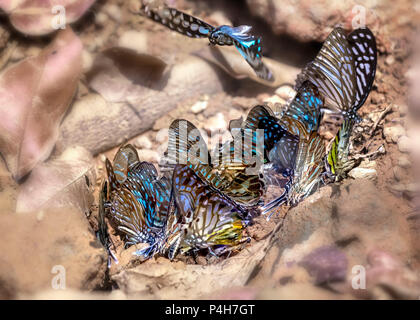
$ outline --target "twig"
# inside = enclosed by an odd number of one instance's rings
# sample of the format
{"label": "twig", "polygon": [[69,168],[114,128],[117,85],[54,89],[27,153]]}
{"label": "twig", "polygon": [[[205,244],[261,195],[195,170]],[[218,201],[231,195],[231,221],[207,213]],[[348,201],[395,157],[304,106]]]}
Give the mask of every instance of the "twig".
{"label": "twig", "polygon": [[369,134],[372,136],[379,124],[384,118],[386,114],[387,114],[392,110],[392,106],[390,105],[388,105],[381,113],[378,119],[377,120],[374,124]]}

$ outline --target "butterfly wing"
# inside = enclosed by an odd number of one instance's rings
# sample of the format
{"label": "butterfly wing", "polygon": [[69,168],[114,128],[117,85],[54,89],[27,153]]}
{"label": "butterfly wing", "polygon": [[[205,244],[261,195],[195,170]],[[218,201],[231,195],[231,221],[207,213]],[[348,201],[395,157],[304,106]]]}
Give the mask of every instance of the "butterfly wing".
{"label": "butterfly wing", "polygon": [[154,228],[163,228],[166,222],[169,203],[170,191],[165,177],[164,180],[159,180],[157,171],[153,164],[146,162],[139,162],[130,168],[127,179],[122,186],[130,191],[145,210],[144,214],[147,226]]}
{"label": "butterfly wing", "polygon": [[299,88],[296,95],[292,101],[283,112],[279,121],[283,128],[284,128],[301,139],[308,139],[311,133],[318,130],[321,120],[321,109],[323,106],[323,100],[316,87],[310,81],[305,81]]}
{"label": "butterfly wing", "polygon": [[223,31],[226,35],[232,39],[235,46],[242,56],[247,62],[254,70],[258,77],[271,82],[275,80],[274,76],[270,70],[262,61],[262,46],[261,37],[256,37],[249,33],[252,28],[249,26],[243,26],[233,27],[223,26],[219,28],[224,28]]}
{"label": "butterfly wing", "polygon": [[309,140],[302,140],[300,144],[296,162],[293,183],[290,190],[289,201],[293,206],[314,192],[320,184],[324,168],[325,146],[321,137],[317,132],[313,132],[311,135]]}
{"label": "butterfly wing", "polygon": [[355,164],[354,160],[350,160],[348,156],[349,154],[350,138],[354,123],[354,121],[350,120],[345,120],[342,124],[336,136],[332,142],[326,159],[326,163],[327,175],[334,180],[340,180],[345,178],[347,172],[353,168]]}
{"label": "butterfly wing", "polygon": [[348,35],[348,39],[355,60],[356,78],[356,97],[352,109],[355,112],[364,104],[371,90],[375,78],[377,63],[377,53],[376,40],[370,29],[366,28],[360,28],[355,30]]}
{"label": "butterfly wing", "polygon": [[137,150],[130,144],[128,144],[121,147],[116,154],[113,161],[113,169],[115,177],[120,184],[124,182],[127,178],[128,170],[129,172],[130,167],[139,161]]}
{"label": "butterfly wing", "polygon": [[354,31],[347,36],[342,28],[335,28],[327,38],[320,52],[317,56],[314,61],[307,66],[298,77],[297,83],[297,87],[301,85],[303,81],[309,80],[316,85],[321,93],[328,101],[331,106],[335,109],[341,111],[346,118],[357,118],[356,112],[364,103],[371,89],[376,71],[377,56],[376,41],[374,36],[368,28],[362,28]]}
{"label": "butterfly wing", "polygon": [[151,19],[171,29],[189,37],[200,38],[208,38],[214,29],[214,27],[207,23],[201,20],[183,12],[176,9],[164,6],[154,8],[147,6],[143,6],[141,11]]}
{"label": "butterfly wing", "polygon": [[174,197],[181,220],[185,226],[180,247],[183,252],[193,249],[202,249],[217,245],[226,245],[230,246],[235,245],[241,240],[243,229],[245,225],[240,218],[240,215],[244,215],[245,211],[231,201],[226,197],[203,181],[192,169],[187,166],[176,165],[172,179],[173,183]]}
{"label": "butterfly wing", "polygon": [[315,85],[323,96],[327,99],[329,104],[335,109],[342,112],[345,115],[349,113],[356,100],[356,78],[355,63],[353,54],[345,33],[343,29],[338,27],[331,32],[325,41],[319,53],[313,61],[306,66],[298,77],[296,85],[297,90],[302,85],[304,81],[309,80]]}

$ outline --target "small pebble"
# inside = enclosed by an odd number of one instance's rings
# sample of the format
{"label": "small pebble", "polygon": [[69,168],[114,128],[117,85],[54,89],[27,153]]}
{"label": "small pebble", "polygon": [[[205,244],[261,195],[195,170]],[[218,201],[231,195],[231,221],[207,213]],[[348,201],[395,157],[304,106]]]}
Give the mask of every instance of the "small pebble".
{"label": "small pebble", "polygon": [[121,9],[117,6],[112,4],[105,7],[105,12],[107,13],[110,18],[117,22],[121,22]]}
{"label": "small pebble", "polygon": [[100,155],[100,159],[104,164],[106,160],[106,156],[103,154]]}
{"label": "small pebble", "polygon": [[385,127],[383,131],[385,137],[387,142],[392,142],[397,143],[399,138],[402,136],[404,136],[406,133],[405,128],[400,125],[395,126]]}
{"label": "small pebble", "polygon": [[410,151],[410,139],[406,136],[402,136],[398,139],[398,143],[397,141],[399,151],[403,153],[409,153]]}
{"label": "small pebble", "polygon": [[208,104],[208,97],[206,94],[203,99],[198,101],[191,107],[191,111],[195,114],[197,114],[203,111],[207,108]]}
{"label": "small pebble", "polygon": [[108,19],[107,15],[106,14],[102,12],[98,12],[95,16],[95,23],[100,26],[101,26],[105,25]]}
{"label": "small pebble", "polygon": [[388,65],[392,65],[395,61],[395,59],[393,55],[389,55],[385,60],[385,63]]}
{"label": "small pebble", "polygon": [[147,51],[147,34],[144,32],[142,32],[131,30],[124,32],[118,41],[118,46],[126,48],[131,49],[139,53],[143,53]]}
{"label": "small pebble", "polygon": [[397,181],[401,181],[403,179],[404,175],[404,169],[398,166],[394,166],[396,167],[393,167],[393,171],[395,180]]}
{"label": "small pebble", "polygon": [[142,135],[135,139],[133,143],[136,148],[141,149],[151,149],[152,147],[152,143],[149,138],[145,135]]}
{"label": "small pebble", "polygon": [[295,96],[296,92],[292,87],[288,86],[280,86],[275,92],[275,94],[284,100],[287,101]]}
{"label": "small pebble", "polygon": [[222,130],[223,130],[227,129],[228,125],[225,119],[223,114],[219,112],[214,116],[208,119],[207,123],[206,121],[204,128],[211,132],[213,131]]}
{"label": "small pebble", "polygon": [[147,149],[140,149],[139,151],[138,149],[138,154],[141,161],[152,162],[157,163],[159,160],[159,155],[156,151]]}
{"label": "small pebble", "polygon": [[406,156],[405,157],[404,155],[400,157],[398,161],[398,166],[402,167],[402,168],[406,169],[411,167],[411,163],[410,159]]}
{"label": "small pebble", "polygon": [[377,176],[377,172],[376,169],[370,168],[362,168],[359,167],[352,169],[348,174],[351,178],[356,179],[361,179],[376,180]]}

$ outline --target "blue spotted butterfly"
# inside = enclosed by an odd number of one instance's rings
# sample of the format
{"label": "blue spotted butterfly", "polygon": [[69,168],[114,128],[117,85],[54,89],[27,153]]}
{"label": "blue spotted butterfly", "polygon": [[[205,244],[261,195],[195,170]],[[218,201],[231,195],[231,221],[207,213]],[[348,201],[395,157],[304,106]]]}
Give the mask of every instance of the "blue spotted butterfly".
{"label": "blue spotted butterfly", "polygon": [[[318,130],[321,122],[321,110],[323,106],[323,99],[315,86],[306,80],[297,91],[296,96],[281,114],[280,119],[276,122],[272,121],[268,129],[271,131],[275,124],[279,124],[294,139],[281,140],[275,141],[274,147],[270,150],[269,155],[270,163],[266,168],[264,173],[269,182],[272,177],[280,173],[288,180],[280,179],[271,179],[276,182],[281,180],[281,185],[284,189],[283,195],[262,207],[262,214],[268,214],[282,204],[294,205],[313,192],[321,181],[324,165],[323,161],[325,154],[325,147],[321,138],[318,134]],[[260,126],[267,122],[261,122]]]}
{"label": "blue spotted butterfly", "polygon": [[319,92],[324,96],[328,105],[334,109],[340,111],[346,119],[359,119],[357,112],[365,102],[371,90],[375,76],[377,61],[377,51],[375,38],[371,31],[367,28],[356,29],[347,36],[343,28],[337,27],[330,34],[325,41],[319,53],[314,60],[305,67],[297,79],[296,87],[300,87],[303,82],[308,80],[318,87]]}
{"label": "blue spotted butterfly", "polygon": [[172,203],[165,239],[163,253],[167,253],[169,258],[172,260],[180,248],[181,253],[185,253],[192,250],[194,252],[203,249],[208,249],[210,253],[217,256],[226,251],[231,250],[248,240],[243,238],[243,234],[245,227],[250,223],[247,219],[248,213],[247,209],[237,204],[198,176],[190,166],[186,165],[177,164],[173,170],[172,185]]}
{"label": "blue spotted butterfly", "polygon": [[[186,165],[191,169],[203,180],[226,196],[245,206],[255,206],[260,201],[265,189],[265,185],[261,178],[258,174],[247,174],[248,164],[244,161],[235,162],[233,169],[229,163],[216,161],[215,157],[211,157],[207,145],[199,131],[193,124],[186,120],[178,119],[173,121],[169,128],[169,132],[168,149],[160,163],[161,171],[166,172],[172,175],[173,169],[176,164],[182,164]],[[230,156],[229,149],[226,155]],[[249,159],[246,156],[242,159]]]}
{"label": "blue spotted butterfly", "polygon": [[[170,191],[171,185],[169,180],[165,177],[159,179],[156,169],[152,164],[145,162],[135,161],[138,157],[134,147],[127,146],[120,149],[115,159],[114,167],[107,158],[106,165],[110,187],[107,206],[109,215],[119,231],[125,234],[126,238],[126,245],[133,245],[139,243],[146,243],[150,245],[147,248],[136,252],[137,255],[147,258],[158,252],[164,235],[164,229],[166,224],[169,204],[170,200]],[[130,162],[134,159],[133,163]]]}
{"label": "blue spotted butterfly", "polygon": [[233,27],[224,25],[215,27],[199,19],[173,8],[165,7],[152,8],[143,5],[141,11],[151,19],[171,29],[189,37],[200,38],[208,38],[211,44],[216,45],[234,45],[246,61],[254,70],[258,77],[268,81],[274,81],[274,77],[272,73],[262,61],[262,47],[261,38],[250,34],[252,27],[243,25],[244,26]]}

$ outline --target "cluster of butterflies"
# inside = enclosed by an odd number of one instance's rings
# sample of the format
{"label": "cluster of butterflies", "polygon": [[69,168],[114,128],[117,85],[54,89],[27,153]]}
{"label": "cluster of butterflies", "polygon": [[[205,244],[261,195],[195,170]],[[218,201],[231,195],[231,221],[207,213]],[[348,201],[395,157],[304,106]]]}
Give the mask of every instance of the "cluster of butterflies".
{"label": "cluster of butterflies", "polygon": [[[103,183],[100,196],[99,213],[99,238],[112,255],[111,245],[105,223],[105,216],[123,236],[126,246],[142,243],[147,247],[134,253],[147,259],[158,253],[172,259],[179,253],[194,253],[204,249],[216,256],[239,249],[250,240],[245,231],[257,216],[271,217],[283,205],[294,206],[324,184],[343,179],[348,171],[355,165],[355,160],[349,156],[350,137],[354,126],[360,120],[357,111],[364,103],[372,87],[376,72],[377,54],[375,37],[368,28],[357,29],[348,34],[338,26],[328,36],[316,58],[305,67],[299,75],[295,85],[296,95],[283,110],[274,111],[267,106],[259,105],[251,109],[245,120],[231,122],[229,128],[233,139],[219,146],[210,154],[206,144],[198,129],[190,122],[180,119],[174,120],[169,129],[168,148],[160,163],[160,175],[154,165],[140,160],[135,148],[128,144],[120,148],[112,163],[106,159],[107,178]],[[212,43],[236,45],[240,51],[250,39],[259,45],[260,41],[247,35],[248,27],[231,28],[224,26],[215,28],[195,18],[168,7],[164,18],[149,10],[149,16],[175,30],[191,36],[208,36]],[[328,151],[318,131],[324,111],[342,114],[343,122]],[[266,188],[269,184],[281,187],[282,195],[266,204],[263,200]],[[258,49],[251,54],[254,59],[258,58]],[[263,141],[257,133],[263,131]],[[258,65],[253,59],[252,66]]]}

